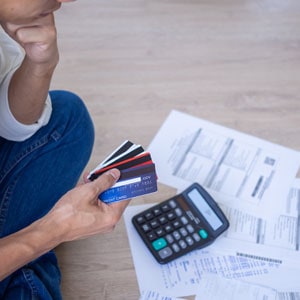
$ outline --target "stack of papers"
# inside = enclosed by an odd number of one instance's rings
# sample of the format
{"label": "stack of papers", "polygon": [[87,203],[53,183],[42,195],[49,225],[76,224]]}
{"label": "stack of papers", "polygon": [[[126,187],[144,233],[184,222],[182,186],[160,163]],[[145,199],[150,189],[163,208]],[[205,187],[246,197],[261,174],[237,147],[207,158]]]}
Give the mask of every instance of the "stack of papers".
{"label": "stack of papers", "polygon": [[180,192],[192,183],[197,182],[211,194],[229,219],[230,227],[227,232],[210,246],[204,249],[195,251],[166,265],[159,265],[154,259],[135,231],[131,223],[131,217],[145,209],[150,205],[129,206],[124,215],[130,244],[141,293],[141,299],[162,299],[183,298],[190,295],[196,295],[196,299],[256,299],[298,299],[300,295],[300,255],[299,251],[300,231],[300,180],[296,178],[300,163],[300,153],[291,149],[176,111],[172,111],[151,143],[148,150],[156,163],[156,170],[160,182],[175,188]]}

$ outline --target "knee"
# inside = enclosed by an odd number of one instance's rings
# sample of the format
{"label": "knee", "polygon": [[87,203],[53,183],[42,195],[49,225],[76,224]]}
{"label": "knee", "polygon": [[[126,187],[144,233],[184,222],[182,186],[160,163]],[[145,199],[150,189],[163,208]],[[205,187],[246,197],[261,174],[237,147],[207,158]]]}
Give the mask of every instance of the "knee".
{"label": "knee", "polygon": [[79,140],[83,138],[85,145],[92,145],[94,141],[94,128],[92,120],[88,111],[84,103],[81,98],[77,95],[71,92],[67,91],[51,91],[50,94],[52,103],[53,111],[53,115],[59,118],[63,124],[65,124],[67,131],[73,133],[73,138]]}

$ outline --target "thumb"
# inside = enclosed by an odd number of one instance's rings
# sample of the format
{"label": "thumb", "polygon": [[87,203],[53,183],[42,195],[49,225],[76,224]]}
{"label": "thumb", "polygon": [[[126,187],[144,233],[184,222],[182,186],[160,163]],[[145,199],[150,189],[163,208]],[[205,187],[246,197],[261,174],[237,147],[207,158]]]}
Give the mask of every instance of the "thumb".
{"label": "thumb", "polygon": [[93,184],[97,185],[98,188],[100,193],[106,190],[115,184],[117,180],[118,180],[120,176],[120,172],[118,169],[114,168],[115,169],[111,169],[104,173],[92,182]]}

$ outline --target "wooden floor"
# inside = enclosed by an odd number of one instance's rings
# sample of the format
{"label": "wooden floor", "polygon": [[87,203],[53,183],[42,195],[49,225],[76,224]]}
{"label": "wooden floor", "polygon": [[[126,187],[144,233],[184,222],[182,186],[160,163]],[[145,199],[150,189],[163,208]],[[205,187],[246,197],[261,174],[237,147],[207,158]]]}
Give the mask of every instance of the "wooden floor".
{"label": "wooden floor", "polygon": [[[300,0],[294,0],[85,0],[65,4],[57,14],[57,23],[61,53],[60,65],[57,69],[52,86],[53,89],[67,89],[78,93],[85,101],[95,123],[96,133],[95,149],[86,170],[93,168],[114,148],[126,139],[142,144],[146,148],[171,110],[176,109],[300,151]],[[57,250],[63,276],[62,289],[65,299],[137,300],[140,296],[123,219],[118,225],[114,233],[61,245]],[[158,193],[134,199],[130,205],[160,201],[175,194],[175,190],[160,184]]]}

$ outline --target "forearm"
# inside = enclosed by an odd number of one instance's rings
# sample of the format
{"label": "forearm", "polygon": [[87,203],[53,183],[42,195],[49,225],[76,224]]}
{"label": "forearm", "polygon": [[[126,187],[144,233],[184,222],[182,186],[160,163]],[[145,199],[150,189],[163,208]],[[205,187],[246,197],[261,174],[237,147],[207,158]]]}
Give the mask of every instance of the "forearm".
{"label": "forearm", "polygon": [[64,233],[64,228],[61,223],[58,225],[54,218],[47,216],[35,222],[29,226],[23,229],[18,232],[1,239],[0,240],[0,281],[24,265],[30,262],[45,253],[54,248],[63,241]]}
{"label": "forearm", "polygon": [[18,70],[14,74],[10,83],[8,94],[10,109],[15,118],[20,122],[24,124],[32,124],[36,122],[42,114],[49,89],[51,80],[58,58],[51,65],[41,64],[34,64],[25,57],[24,61]]}
{"label": "forearm", "polygon": [[91,235],[107,233],[114,229],[115,226],[120,219],[129,201],[122,201],[108,205],[98,199],[99,194],[115,184],[120,175],[120,171],[116,169],[111,169],[92,182],[88,182],[79,185],[65,194],[46,215],[29,226],[15,233],[4,238],[0,239],[0,281],[21,267],[26,264],[59,245],[60,243],[89,237]]}
{"label": "forearm", "polygon": [[4,22],[1,24],[4,29],[15,41],[21,45],[25,52],[25,57],[20,67],[14,74],[11,80],[8,92],[8,97],[10,109],[15,118],[20,122],[26,124],[32,124],[36,122],[41,115],[50,85],[51,79],[59,58],[57,43],[57,35],[53,12],[34,19],[26,25]]}

